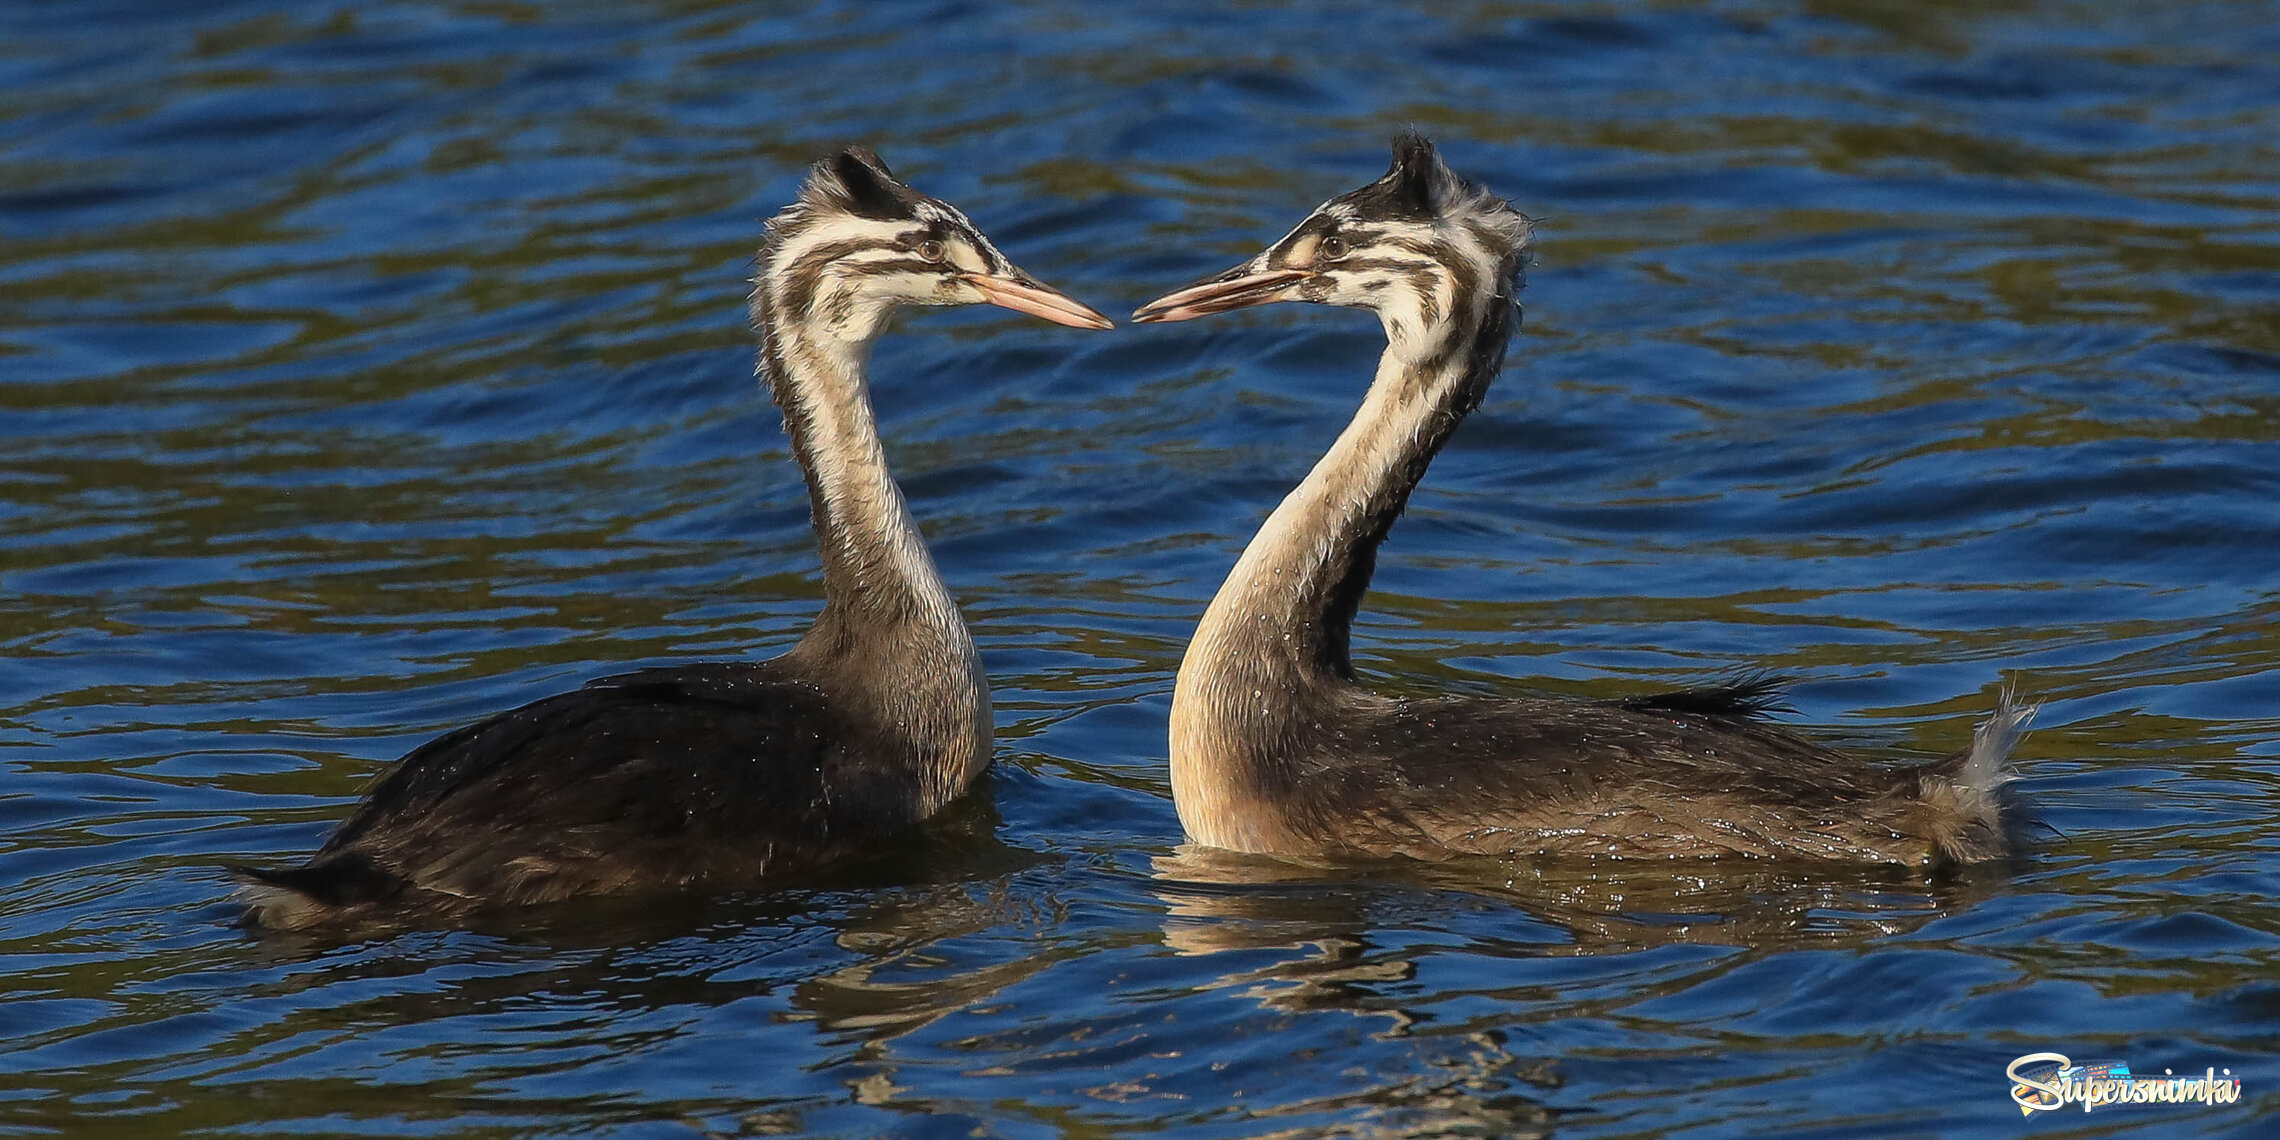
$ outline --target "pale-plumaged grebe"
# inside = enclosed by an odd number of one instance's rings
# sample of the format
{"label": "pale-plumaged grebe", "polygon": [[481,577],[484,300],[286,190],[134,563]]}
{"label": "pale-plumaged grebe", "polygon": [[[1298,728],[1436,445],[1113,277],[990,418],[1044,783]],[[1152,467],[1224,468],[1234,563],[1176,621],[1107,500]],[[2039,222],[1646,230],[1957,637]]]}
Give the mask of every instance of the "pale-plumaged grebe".
{"label": "pale-plumaged grebe", "polygon": [[1323,458],[1270,516],[1209,605],[1178,672],[1170,725],[1170,775],[1179,818],[1194,842],[1239,851],[1303,858],[1571,855],[1682,858],[1756,856],[1920,865],[1997,857],[2009,846],[2000,794],[2006,757],[2032,711],[2004,702],[1967,748],[1927,767],[1879,767],[1760,721],[1779,696],[1774,683],[1758,681],[1615,701],[1384,696],[1356,682],[1349,659],[1350,626],[1383,541],[1430,462],[1499,371],[1514,327],[1532,223],[1503,200],[1451,173],[1424,138],[1401,136],[1384,178],[1324,203],[1284,238],[1240,266],[1143,306],[1134,319],[1171,322],[1282,300],[1364,307],[1379,314],[1389,343],[1360,410]]}
{"label": "pale-plumaged grebe", "polygon": [[279,871],[240,870],[251,922],[274,929],[405,915],[436,915],[609,892],[746,885],[813,870],[909,830],[965,791],[991,762],[991,705],[974,644],[887,468],[863,371],[867,350],[896,306],[992,303],[1076,328],[1111,328],[1111,321],[1016,269],[958,209],[909,189],[870,152],[852,148],[814,166],[795,203],[770,220],[749,309],[761,342],[758,371],[779,404],[793,449],[806,475],[821,556],[825,603],[805,638],[775,660],[674,665],[605,678],[444,735],[403,757],[304,867]]}

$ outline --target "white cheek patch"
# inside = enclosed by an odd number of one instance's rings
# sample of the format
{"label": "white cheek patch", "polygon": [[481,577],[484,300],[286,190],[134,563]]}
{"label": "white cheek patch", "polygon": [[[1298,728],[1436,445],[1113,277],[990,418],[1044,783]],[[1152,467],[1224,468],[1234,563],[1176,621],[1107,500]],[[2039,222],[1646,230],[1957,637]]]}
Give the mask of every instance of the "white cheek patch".
{"label": "white cheek patch", "polygon": [[1359,306],[1376,307],[1400,303],[1399,299],[1407,284],[1399,273],[1383,269],[1374,269],[1358,273],[1333,274],[1341,283],[1334,299],[1340,303]]}
{"label": "white cheek patch", "polygon": [[987,274],[996,272],[995,267],[984,254],[974,249],[961,238],[946,243],[949,263],[957,269],[966,272]]}
{"label": "white cheek patch", "polygon": [[1413,286],[1406,282],[1397,281],[1386,292],[1387,301],[1380,305],[1379,315],[1391,341],[1400,344],[1423,333],[1428,325],[1427,315]]}

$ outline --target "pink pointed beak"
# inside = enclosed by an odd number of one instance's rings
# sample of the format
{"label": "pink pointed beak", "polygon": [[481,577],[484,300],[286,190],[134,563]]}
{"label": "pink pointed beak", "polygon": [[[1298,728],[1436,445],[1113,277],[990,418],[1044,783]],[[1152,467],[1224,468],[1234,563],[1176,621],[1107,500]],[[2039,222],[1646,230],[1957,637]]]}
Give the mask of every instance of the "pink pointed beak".
{"label": "pink pointed beak", "polygon": [[1113,328],[1113,322],[1097,311],[1015,269],[1010,277],[969,271],[961,276],[977,288],[989,303],[1071,327],[1106,330]]}
{"label": "pink pointed beak", "polygon": [[1132,318],[1138,323],[1162,323],[1180,321],[1285,300],[1288,287],[1311,276],[1311,271],[1300,269],[1254,270],[1250,262],[1154,300],[1136,310]]}

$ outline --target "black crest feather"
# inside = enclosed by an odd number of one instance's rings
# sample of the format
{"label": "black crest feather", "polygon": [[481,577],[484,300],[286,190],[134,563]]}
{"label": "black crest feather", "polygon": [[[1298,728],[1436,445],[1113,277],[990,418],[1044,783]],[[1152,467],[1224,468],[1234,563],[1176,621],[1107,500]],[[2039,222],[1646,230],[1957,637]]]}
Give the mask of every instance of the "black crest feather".
{"label": "black crest feather", "polygon": [[1438,215],[1453,177],[1439,157],[1432,142],[1418,132],[1405,130],[1394,137],[1392,144],[1392,163],[1386,177],[1395,205],[1414,216],[1424,217]]}
{"label": "black crest feather", "polygon": [[831,195],[849,212],[857,216],[880,220],[906,220],[914,217],[912,206],[920,197],[895,177],[881,158],[867,148],[852,145],[818,164],[812,182]]}

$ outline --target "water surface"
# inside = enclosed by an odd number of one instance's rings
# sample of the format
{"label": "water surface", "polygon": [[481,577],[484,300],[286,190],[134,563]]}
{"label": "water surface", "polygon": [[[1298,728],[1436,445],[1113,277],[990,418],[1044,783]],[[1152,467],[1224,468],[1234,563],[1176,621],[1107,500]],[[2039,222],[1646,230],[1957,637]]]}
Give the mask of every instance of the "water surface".
{"label": "water surface", "polygon": [[[27,1135],[1071,1136],[2265,1135],[2280,1118],[2280,508],[2280,5],[2250,3],[1340,4],[1289,12],[1255,4],[152,4],[81,0],[0,6],[0,1019],[0,1133]],[[1184,638],[1246,538],[1352,413],[1380,340],[1367,315],[1296,307],[1094,336],[990,311],[915,314],[878,346],[874,381],[889,452],[997,684],[998,762],[988,788],[916,852],[800,891],[508,915],[473,928],[293,943],[238,932],[222,860],[285,863],[310,850],[392,758],[446,727],[636,664],[775,653],[820,604],[803,487],[752,372],[741,298],[760,224],[828,145],[867,141],[920,187],[958,202],[1026,268],[1113,312],[1226,265],[1383,166],[1385,137],[1414,123],[1457,165],[1546,220],[1513,363],[1431,474],[1387,549],[1356,640],[1357,665],[1392,689],[1611,696],[1758,667],[1798,675],[1796,722],[1880,758],[1952,750],[2008,684],[2044,703],[2020,781],[2048,826],[2018,863],[1943,880],[1761,868],[1515,867],[1318,873],[1183,850],[1164,772],[1164,717]],[[2011,1057],[2042,1050],[2244,1076],[2248,1104],[2018,1118],[2000,1076]]]}

